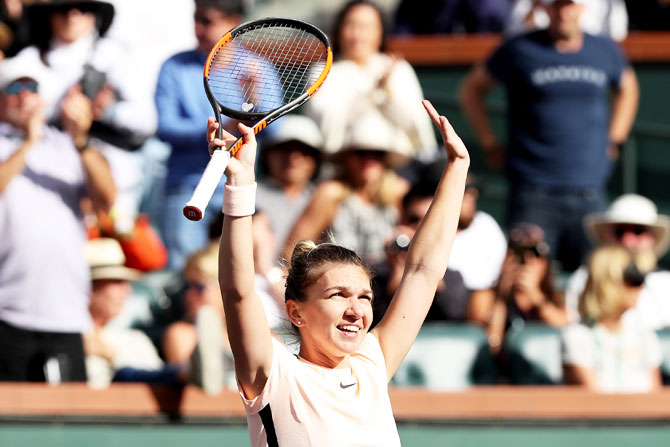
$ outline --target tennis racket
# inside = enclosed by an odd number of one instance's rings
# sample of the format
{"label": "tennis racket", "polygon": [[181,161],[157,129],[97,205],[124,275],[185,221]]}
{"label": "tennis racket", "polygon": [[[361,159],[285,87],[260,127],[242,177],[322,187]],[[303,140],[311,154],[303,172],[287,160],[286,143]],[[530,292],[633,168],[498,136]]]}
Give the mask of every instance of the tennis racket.
{"label": "tennis racket", "polygon": [[[266,18],[245,23],[231,30],[221,38],[210,52],[204,67],[204,88],[219,125],[218,137],[222,138],[222,115],[235,119],[254,123],[252,127],[256,135],[265,128],[268,124],[300,106],[312,97],[324,82],[332,64],[332,51],[329,39],[322,31],[310,24],[297,20],[281,18]],[[241,137],[226,150],[215,150],[191,198],[183,209],[186,218],[197,221],[203,218],[205,209],[221,179],[231,157],[235,155],[242,145]]]}

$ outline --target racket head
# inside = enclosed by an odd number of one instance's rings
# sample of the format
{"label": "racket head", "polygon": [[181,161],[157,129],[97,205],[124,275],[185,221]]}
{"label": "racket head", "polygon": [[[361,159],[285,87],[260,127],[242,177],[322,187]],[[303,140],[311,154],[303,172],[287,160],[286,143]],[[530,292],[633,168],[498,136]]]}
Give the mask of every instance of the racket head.
{"label": "racket head", "polygon": [[313,96],[323,83],[332,65],[332,48],[327,35],[313,25],[299,20],[282,18],[266,18],[243,23],[224,35],[211,50],[204,67],[204,85],[207,96],[214,110],[217,121],[221,122],[221,114],[243,121],[265,121],[263,128],[272,120],[297,107]]}

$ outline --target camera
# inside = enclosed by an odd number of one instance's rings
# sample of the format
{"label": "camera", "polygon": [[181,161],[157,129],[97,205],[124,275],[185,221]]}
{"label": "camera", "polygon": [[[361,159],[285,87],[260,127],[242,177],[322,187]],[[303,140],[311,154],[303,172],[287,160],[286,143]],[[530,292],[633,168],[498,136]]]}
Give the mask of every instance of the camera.
{"label": "camera", "polygon": [[400,234],[393,239],[388,245],[387,243],[386,249],[389,254],[397,254],[401,252],[405,252],[409,249],[410,241],[410,237],[405,234]]}
{"label": "camera", "polygon": [[521,264],[524,264],[527,254],[530,254],[534,257],[542,257],[547,254],[548,250],[544,250],[541,243],[537,243],[532,245],[511,245],[510,247]]}
{"label": "camera", "polygon": [[524,264],[528,253],[534,257],[545,257],[549,255],[550,247],[544,239],[544,232],[538,225],[527,223],[519,223],[510,232],[508,246],[512,251],[520,263]]}

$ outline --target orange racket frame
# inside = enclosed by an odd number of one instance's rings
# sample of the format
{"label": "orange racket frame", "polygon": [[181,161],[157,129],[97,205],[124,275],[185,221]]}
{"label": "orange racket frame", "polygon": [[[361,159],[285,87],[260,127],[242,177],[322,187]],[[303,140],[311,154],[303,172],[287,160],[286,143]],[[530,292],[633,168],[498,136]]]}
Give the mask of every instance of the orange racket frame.
{"label": "orange racket frame", "polygon": [[[223,129],[221,116],[224,115],[238,120],[255,122],[252,127],[255,134],[260,132],[276,119],[294,110],[306,102],[320,89],[329,72],[333,61],[332,47],[326,34],[311,24],[298,20],[282,18],[266,18],[248,22],[240,25],[224,35],[211,50],[205,63],[203,80],[206,95],[213,109],[216,119],[219,124],[219,138],[221,138]],[[209,82],[210,68],[213,60],[224,47],[234,41],[236,37],[256,29],[262,26],[272,26],[272,25],[288,27],[306,32],[318,38],[324,44],[326,57],[323,70],[315,81],[307,87],[304,93],[282,106],[267,113],[251,113],[234,110],[223,105],[216,99]],[[202,219],[206,208],[224,173],[229,161],[241,148],[243,141],[240,137],[235,143],[225,150],[215,150],[191,198],[183,209],[184,216],[190,220],[198,221]]]}

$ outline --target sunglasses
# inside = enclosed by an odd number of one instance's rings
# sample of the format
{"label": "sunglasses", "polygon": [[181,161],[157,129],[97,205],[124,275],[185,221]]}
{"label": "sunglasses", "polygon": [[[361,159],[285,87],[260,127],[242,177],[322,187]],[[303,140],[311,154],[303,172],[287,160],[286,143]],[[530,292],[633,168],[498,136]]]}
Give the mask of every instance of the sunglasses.
{"label": "sunglasses", "polygon": [[638,236],[649,232],[649,228],[643,225],[629,224],[621,224],[614,227],[614,234],[619,238],[623,237],[627,233],[632,233]]}
{"label": "sunglasses", "polygon": [[15,81],[6,86],[4,90],[5,95],[9,96],[10,95],[16,95],[21,93],[22,91],[27,90],[35,94],[38,90],[38,86],[37,82],[33,81]]}
{"label": "sunglasses", "polygon": [[194,17],[194,19],[195,23],[200,24],[204,26],[209,26],[213,23],[212,19],[206,16],[198,14],[197,13]]}
{"label": "sunglasses", "polygon": [[190,281],[185,283],[185,290],[195,289],[198,293],[201,293],[207,289],[208,285],[208,284],[202,282]]}
{"label": "sunglasses", "polygon": [[385,155],[385,151],[376,150],[360,149],[356,149],[351,151],[352,154],[359,158],[368,158],[379,159],[379,160],[383,159]]}
{"label": "sunglasses", "polygon": [[405,217],[405,220],[407,224],[414,224],[419,223],[422,219],[424,217],[416,214],[410,214]]}

